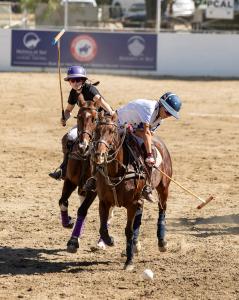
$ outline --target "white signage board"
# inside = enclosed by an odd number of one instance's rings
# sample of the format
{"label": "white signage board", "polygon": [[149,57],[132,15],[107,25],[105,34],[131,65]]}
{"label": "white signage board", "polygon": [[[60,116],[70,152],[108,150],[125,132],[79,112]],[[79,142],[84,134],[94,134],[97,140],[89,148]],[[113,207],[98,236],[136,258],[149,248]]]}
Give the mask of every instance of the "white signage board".
{"label": "white signage board", "polygon": [[206,14],[206,18],[217,19],[233,19],[234,17],[234,0],[208,0],[207,3]]}

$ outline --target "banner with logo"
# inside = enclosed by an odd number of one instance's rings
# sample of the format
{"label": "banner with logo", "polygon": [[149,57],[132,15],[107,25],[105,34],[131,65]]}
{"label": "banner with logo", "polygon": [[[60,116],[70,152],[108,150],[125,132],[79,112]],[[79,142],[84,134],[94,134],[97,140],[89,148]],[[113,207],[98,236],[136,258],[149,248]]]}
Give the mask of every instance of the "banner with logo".
{"label": "banner with logo", "polygon": [[[66,32],[61,39],[61,64],[66,67],[71,65],[78,64],[88,67],[98,69],[115,69],[148,70],[156,70],[156,60],[157,34],[115,33],[92,33]],[[53,31],[40,31],[18,30],[12,30],[12,43],[11,64],[14,66],[53,67],[57,67],[57,47],[52,45],[52,41],[57,32]]]}
{"label": "banner with logo", "polygon": [[208,0],[207,3],[206,14],[206,18],[217,19],[233,19],[234,17],[234,0]]}

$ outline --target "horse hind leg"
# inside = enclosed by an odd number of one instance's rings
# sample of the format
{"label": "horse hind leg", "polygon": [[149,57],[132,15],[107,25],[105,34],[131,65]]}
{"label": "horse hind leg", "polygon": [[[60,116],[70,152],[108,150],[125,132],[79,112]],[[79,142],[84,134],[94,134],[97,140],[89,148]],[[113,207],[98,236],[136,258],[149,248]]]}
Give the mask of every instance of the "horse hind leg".
{"label": "horse hind leg", "polygon": [[71,180],[66,179],[64,182],[62,193],[62,195],[59,201],[59,203],[61,215],[62,226],[65,228],[72,228],[74,224],[72,219],[68,214],[68,200],[73,191],[75,190],[76,186],[75,184],[70,181]]}
{"label": "horse hind leg", "polygon": [[167,251],[167,242],[165,238],[166,226],[165,220],[166,210],[166,204],[168,196],[168,187],[163,187],[162,183],[157,189],[159,200],[158,206],[159,208],[159,213],[157,225],[157,229],[158,247],[160,252],[164,252]]}

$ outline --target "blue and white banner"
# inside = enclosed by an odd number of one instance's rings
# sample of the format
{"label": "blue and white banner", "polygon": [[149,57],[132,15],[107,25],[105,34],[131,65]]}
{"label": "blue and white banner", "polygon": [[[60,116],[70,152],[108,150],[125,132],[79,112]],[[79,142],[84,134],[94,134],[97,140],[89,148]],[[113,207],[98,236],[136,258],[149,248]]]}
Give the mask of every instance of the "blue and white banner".
{"label": "blue and white banner", "polygon": [[[78,64],[88,67],[98,69],[113,69],[136,70],[156,70],[156,60],[157,34],[115,33],[95,33],[66,32],[61,39],[61,64],[66,67],[71,65]],[[58,32],[51,31],[12,30],[12,42],[11,65],[16,66],[49,67],[57,67],[57,47],[52,45],[52,41]]]}

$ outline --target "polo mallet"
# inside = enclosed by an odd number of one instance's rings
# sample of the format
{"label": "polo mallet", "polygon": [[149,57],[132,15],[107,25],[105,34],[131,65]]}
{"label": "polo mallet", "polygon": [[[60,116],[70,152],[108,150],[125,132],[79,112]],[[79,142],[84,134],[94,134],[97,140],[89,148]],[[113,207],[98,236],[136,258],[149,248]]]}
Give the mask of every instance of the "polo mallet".
{"label": "polo mallet", "polygon": [[53,40],[52,44],[55,45],[57,44],[58,60],[58,69],[59,83],[60,91],[61,103],[62,115],[62,119],[65,121],[64,109],[63,104],[63,96],[62,92],[61,77],[61,63],[60,56],[61,58],[60,47],[60,40],[64,33],[65,33],[65,29],[62,29],[55,37]]}
{"label": "polo mallet", "polygon": [[195,194],[191,191],[184,187],[179,183],[173,179],[164,172],[157,167],[155,166],[153,167],[156,169],[164,175],[173,182],[180,187],[185,191],[196,198],[197,199],[201,201],[202,203],[196,207],[198,208],[196,209],[200,209],[202,208],[206,205],[212,200],[215,198],[212,196],[211,196],[206,200],[203,199]]}

